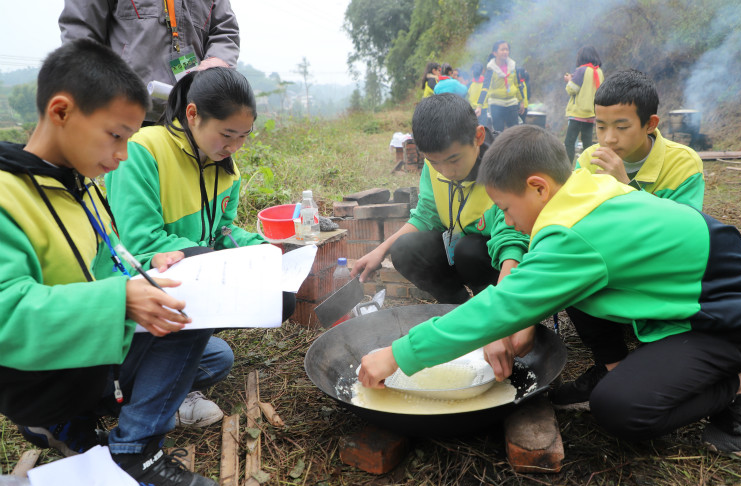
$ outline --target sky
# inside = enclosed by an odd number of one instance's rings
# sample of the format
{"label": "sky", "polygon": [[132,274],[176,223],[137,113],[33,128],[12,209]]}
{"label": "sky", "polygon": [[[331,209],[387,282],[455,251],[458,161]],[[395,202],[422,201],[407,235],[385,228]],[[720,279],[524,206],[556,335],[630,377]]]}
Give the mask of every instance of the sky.
{"label": "sky", "polygon": [[[347,71],[346,59],[352,50],[352,44],[348,36],[341,28],[349,0],[284,0],[276,1],[254,0],[230,0],[240,26],[241,44],[240,61],[267,73],[278,72],[282,79],[299,80],[299,76],[294,72],[305,55],[310,65],[309,70],[313,76],[312,82],[322,84],[354,84]],[[24,0],[20,1],[0,0],[0,71],[9,71],[29,66],[38,67],[47,53],[61,45],[57,21],[65,0]]]}

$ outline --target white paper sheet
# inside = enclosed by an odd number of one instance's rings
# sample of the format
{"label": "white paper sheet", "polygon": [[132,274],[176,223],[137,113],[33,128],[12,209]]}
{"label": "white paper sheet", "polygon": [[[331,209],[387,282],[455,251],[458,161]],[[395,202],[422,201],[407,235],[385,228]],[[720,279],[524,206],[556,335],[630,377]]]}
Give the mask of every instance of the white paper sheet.
{"label": "white paper sheet", "polygon": [[29,470],[28,476],[32,486],[138,486],[137,481],[123,471],[112,459],[108,447],[103,447],[98,445],[82,454],[61,459]]}
{"label": "white paper sheet", "polygon": [[297,292],[299,288],[308,275],[314,262],[316,254],[318,249],[316,245],[304,246],[284,254],[282,261],[282,280],[281,289],[286,292]]}
{"label": "white paper sheet", "polygon": [[[150,276],[168,278],[182,282],[180,286],[164,289],[168,294],[186,302],[185,312],[194,321],[186,326],[185,330],[212,328],[228,328],[279,327],[282,322],[282,254],[278,247],[271,245],[255,245],[212,252],[184,259],[160,274],[155,268],[148,272]],[[145,332],[144,328],[137,326],[137,332]]]}

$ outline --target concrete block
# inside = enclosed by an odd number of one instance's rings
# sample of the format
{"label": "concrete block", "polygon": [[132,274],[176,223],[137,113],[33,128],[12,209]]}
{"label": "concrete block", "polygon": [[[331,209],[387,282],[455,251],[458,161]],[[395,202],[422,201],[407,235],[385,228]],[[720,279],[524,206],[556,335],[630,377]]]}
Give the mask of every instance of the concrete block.
{"label": "concrete block", "polygon": [[351,435],[340,439],[340,458],[343,463],[373,474],[383,474],[389,472],[401,462],[407,454],[410,448],[409,439],[389,431],[372,426],[366,426],[363,430]]}
{"label": "concrete block", "polygon": [[376,204],[361,206],[359,206],[353,209],[353,215],[355,219],[377,219],[400,218],[409,218],[409,204],[399,203],[389,203],[387,204]]}
{"label": "concrete block", "polygon": [[515,471],[525,473],[560,473],[564,456],[563,444],[557,420],[551,404],[544,396],[522,404],[504,420],[505,438],[508,460]]}
{"label": "concrete block", "polygon": [[354,207],[358,206],[357,201],[345,201],[339,202],[335,201],[333,204],[333,215],[336,217],[352,217]]}
{"label": "concrete block", "polygon": [[383,224],[380,220],[364,219],[344,219],[337,222],[341,228],[348,230],[348,240],[364,240],[383,241]]}
{"label": "concrete block", "polygon": [[343,196],[343,201],[355,201],[360,205],[377,204],[389,202],[390,197],[390,193],[389,189],[375,188]]}
{"label": "concrete block", "polygon": [[402,227],[407,223],[408,219],[406,218],[400,218],[396,219],[387,219],[383,220],[383,240],[388,238],[398,231]]}

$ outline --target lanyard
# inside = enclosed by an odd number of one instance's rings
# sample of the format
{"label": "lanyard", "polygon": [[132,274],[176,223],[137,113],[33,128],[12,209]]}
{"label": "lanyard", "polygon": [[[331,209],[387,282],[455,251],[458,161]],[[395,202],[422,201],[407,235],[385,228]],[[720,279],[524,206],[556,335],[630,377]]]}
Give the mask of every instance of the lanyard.
{"label": "lanyard", "polygon": [[206,235],[206,230],[205,223],[203,220],[203,211],[205,210],[208,222],[208,227],[209,247],[213,247],[216,238],[213,235],[214,229],[214,224],[216,217],[216,210],[218,191],[218,165],[214,163],[215,176],[213,198],[210,210],[207,191],[205,185],[204,171],[205,167],[200,167],[200,182],[202,210],[201,214],[202,224],[202,231],[201,240],[205,239]]}
{"label": "lanyard", "polygon": [[96,233],[103,239],[111,254],[111,258],[114,263],[114,272],[117,270],[121,271],[127,277],[131,278],[131,276],[122,263],[114,249],[104,227],[103,223],[96,206],[87,186],[86,184],[84,187],[86,192],[95,211],[95,215],[94,216],[82,199],[78,195],[78,201],[84,209],[91,224]]}
{"label": "lanyard", "polygon": [[[448,181],[449,187],[449,219],[450,227],[449,229],[452,236],[452,231],[456,224],[461,227],[461,230],[465,230],[460,223],[460,218],[465,204],[473,191],[472,189],[465,197],[463,197],[464,191],[464,187],[455,181]],[[456,220],[457,221],[453,221],[453,198],[458,191],[458,198],[460,203]]]}
{"label": "lanyard", "polygon": [[178,53],[179,51],[180,53],[179,35],[177,28],[177,24],[174,4],[174,0],[164,0],[165,14],[169,17],[165,19],[171,32],[173,39],[173,45]]}

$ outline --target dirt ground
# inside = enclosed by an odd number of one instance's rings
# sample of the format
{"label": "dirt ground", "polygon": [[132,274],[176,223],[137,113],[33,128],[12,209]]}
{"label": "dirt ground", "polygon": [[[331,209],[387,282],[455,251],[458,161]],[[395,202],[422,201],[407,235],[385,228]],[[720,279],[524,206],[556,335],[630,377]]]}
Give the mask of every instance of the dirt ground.
{"label": "dirt ground", "polygon": [[[589,413],[557,412],[565,450],[565,461],[559,474],[521,474],[514,472],[507,462],[501,427],[495,426],[472,437],[457,439],[412,439],[410,452],[397,468],[385,475],[375,476],[343,464],[339,458],[340,439],[366,425],[363,421],[319,390],[309,381],[303,369],[304,353],[320,332],[289,323],[276,330],[225,331],[221,334],[235,349],[236,363],[228,378],[208,392],[209,397],[217,401],[227,413],[243,413],[247,376],[253,370],[259,370],[261,400],[272,404],[285,422],[285,427],[275,427],[262,420],[260,424],[263,483],[269,485],[462,485],[696,485],[741,484],[741,462],[708,451],[700,441],[703,423],[693,424],[657,440],[635,443],[613,439],[597,426]],[[739,161],[706,162],[706,212],[724,222],[741,228],[741,174]],[[203,474],[218,480],[219,474],[221,427],[216,425],[203,429],[176,429],[166,441],[169,446],[196,445],[196,469]],[[579,375],[590,363],[590,358],[562,312],[561,334],[568,348],[569,360],[562,376],[567,380]],[[7,420],[0,418],[0,466],[6,475],[15,464],[27,446]],[[41,463],[57,459],[58,455],[47,451],[42,454]],[[242,436],[254,431],[246,431],[242,418]],[[388,305],[404,305],[412,302],[392,302]],[[239,454],[244,461],[244,450]]]}

